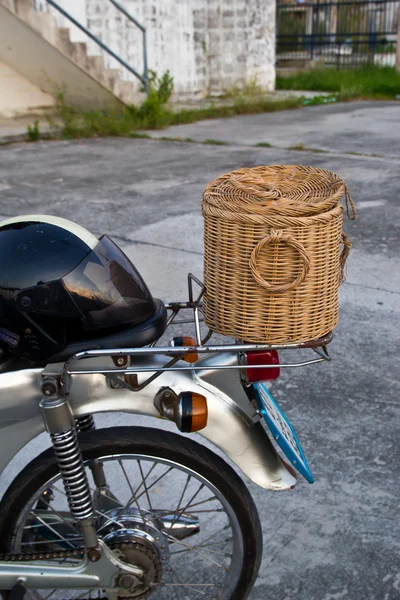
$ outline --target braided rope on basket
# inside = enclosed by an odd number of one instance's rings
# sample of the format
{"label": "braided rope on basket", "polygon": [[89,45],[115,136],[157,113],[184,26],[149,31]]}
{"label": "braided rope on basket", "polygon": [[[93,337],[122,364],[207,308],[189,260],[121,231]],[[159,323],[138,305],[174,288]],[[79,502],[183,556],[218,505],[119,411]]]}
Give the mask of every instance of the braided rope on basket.
{"label": "braided rope on basket", "polygon": [[309,341],[323,336],[336,326],[338,319],[338,288],[344,277],[344,266],[352,244],[342,232],[343,207],[340,201],[344,197],[348,216],[355,219],[355,208],[346,184],[335,174],[324,169],[294,165],[275,165],[241,169],[225,174],[208,184],[203,194],[204,238],[205,253],[204,278],[206,289],[204,300],[204,314],[207,325],[215,331],[250,342],[276,343]]}

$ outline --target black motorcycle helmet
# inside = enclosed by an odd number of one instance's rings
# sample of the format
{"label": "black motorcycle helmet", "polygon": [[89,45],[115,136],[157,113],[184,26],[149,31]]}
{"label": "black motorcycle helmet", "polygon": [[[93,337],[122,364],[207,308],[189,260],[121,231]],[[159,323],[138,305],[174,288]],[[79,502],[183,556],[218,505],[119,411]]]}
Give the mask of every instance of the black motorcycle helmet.
{"label": "black motorcycle helmet", "polygon": [[67,220],[52,216],[32,215],[0,221],[0,347],[33,362],[44,362],[71,343],[93,339],[128,326],[132,327],[147,320],[155,312],[155,303],[146,285],[138,272],[121,250],[105,235],[99,239],[80,226]]}

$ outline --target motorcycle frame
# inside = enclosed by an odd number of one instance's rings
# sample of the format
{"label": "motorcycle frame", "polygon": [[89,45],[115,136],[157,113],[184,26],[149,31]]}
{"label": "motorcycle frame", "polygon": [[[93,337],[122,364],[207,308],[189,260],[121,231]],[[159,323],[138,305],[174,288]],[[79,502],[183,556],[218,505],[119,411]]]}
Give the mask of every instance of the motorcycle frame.
{"label": "motorcycle frame", "polygon": [[[161,387],[168,387],[178,394],[183,391],[192,391],[207,397],[208,409],[208,424],[199,434],[216,446],[250,479],[262,488],[274,491],[292,490],[297,481],[292,470],[288,470],[279,457],[260,422],[260,416],[250,402],[241,384],[239,370],[232,370],[228,378],[223,370],[213,368],[225,363],[226,367],[237,365],[237,357],[231,353],[221,353],[204,358],[201,370],[163,371],[141,391],[135,393],[125,387],[116,388],[114,380],[105,376],[108,370],[115,372],[113,358],[104,356],[87,358],[79,374],[69,374],[68,401],[75,418],[109,412],[123,412],[160,418],[160,414],[154,406],[154,397]],[[42,397],[41,382],[50,376],[61,380],[65,364],[48,365],[45,369],[29,369],[0,374],[1,417],[0,422],[1,451],[0,456],[0,474],[15,455],[37,436],[46,430],[40,407]],[[77,567],[58,567],[44,564],[0,562],[0,589],[9,589],[17,583],[25,584],[30,588],[45,588],[57,585],[58,589],[103,588],[112,588],[119,574],[131,571],[113,558],[112,554],[100,540],[101,548],[101,560],[93,564],[87,558]],[[155,354],[151,358],[138,356],[131,364],[129,374],[135,373],[135,367],[147,369],[137,373],[138,381],[150,370],[156,374],[166,360]]]}
{"label": "motorcycle frame", "polygon": [[[246,393],[243,371],[246,367],[242,360],[244,351],[302,348],[312,348],[320,357],[304,362],[285,365],[295,367],[330,360],[325,346],[332,339],[331,335],[310,344],[268,345],[235,344],[207,346],[202,343],[200,332],[201,293],[197,300],[193,300],[192,283],[201,283],[189,274],[189,302],[167,304],[171,314],[167,322],[169,326],[181,310],[192,309],[197,342],[194,346],[174,348],[170,347],[125,348],[110,350],[92,350],[76,354],[64,363],[52,364],[44,368],[33,368],[0,373],[0,475],[16,454],[46,429],[40,405],[43,398],[42,384],[45,379],[56,381],[61,394],[67,401],[74,418],[104,413],[121,412],[158,418],[162,417],[153,402],[161,388],[168,388],[178,395],[182,392],[192,392],[205,396],[208,407],[208,419],[206,427],[197,433],[218,448],[255,484],[266,490],[281,491],[293,489],[297,482],[295,472],[282,461],[261,424],[261,416]],[[112,588],[121,572],[137,573],[137,568],[121,563],[102,541],[98,540],[101,558],[92,564],[87,557],[76,567],[62,567],[39,564],[0,562],[0,589],[9,589],[18,582],[31,588],[47,588],[57,583],[58,588]],[[204,356],[194,364],[189,365],[183,359],[185,354],[194,352]],[[251,368],[272,368],[272,365],[258,365]],[[77,361],[82,361],[83,367],[73,367]],[[118,368],[118,357],[125,357]],[[173,358],[166,363],[166,355]],[[135,387],[130,383],[134,377]]]}

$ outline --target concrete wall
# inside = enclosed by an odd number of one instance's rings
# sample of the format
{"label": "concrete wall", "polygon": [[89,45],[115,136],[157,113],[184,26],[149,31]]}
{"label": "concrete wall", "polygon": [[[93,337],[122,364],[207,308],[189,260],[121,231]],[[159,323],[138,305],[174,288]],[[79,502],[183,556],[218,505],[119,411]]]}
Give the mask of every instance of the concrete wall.
{"label": "concrete wall", "polygon": [[8,118],[29,113],[39,114],[53,106],[55,102],[53,97],[43,91],[24,77],[2,62],[0,62],[0,116]]}
{"label": "concrete wall", "polygon": [[[149,61],[149,67],[160,75],[169,69],[174,77],[175,91],[180,96],[204,96],[208,94],[219,94],[237,85],[244,85],[256,82],[268,90],[274,89],[275,79],[275,0],[121,0],[122,5],[147,28]],[[141,35],[113,6],[103,0],[86,0],[88,25],[92,30],[138,70],[142,69]]]}
{"label": "concrete wall", "polygon": [[[148,59],[149,68],[161,75],[169,69],[174,79],[175,97],[184,99],[224,93],[233,87],[256,83],[266,90],[274,89],[275,78],[275,0],[120,0],[121,4],[147,29]],[[79,30],[48,5],[45,0],[24,0],[25,14],[23,22],[6,9],[7,2],[0,2],[0,78],[0,114],[17,115],[54,104],[49,94],[54,93],[54,83],[67,85],[68,101],[75,105],[92,107],[115,105],[113,94],[118,86],[124,91],[124,82],[120,86],[117,73],[105,73],[103,68],[94,66],[88,60],[84,48],[61,39],[57,26],[68,27],[72,41],[86,41],[89,55],[96,56],[103,55],[107,67],[120,69],[122,79],[134,81],[136,92],[141,88],[140,83]],[[100,38],[139,72],[143,72],[142,33],[107,0],[59,0],[65,9]],[[117,82],[111,92],[106,91],[101,85],[111,78]],[[127,92],[130,101],[139,101],[131,87]],[[88,75],[76,65],[84,65]],[[59,47],[60,53],[54,51],[54,46]]]}

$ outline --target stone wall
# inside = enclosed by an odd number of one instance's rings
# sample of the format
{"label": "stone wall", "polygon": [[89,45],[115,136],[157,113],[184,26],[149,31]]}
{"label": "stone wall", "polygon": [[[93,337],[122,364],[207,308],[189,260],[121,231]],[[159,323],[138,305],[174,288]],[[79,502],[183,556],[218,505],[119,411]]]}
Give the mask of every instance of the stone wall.
{"label": "stone wall", "polygon": [[[190,97],[203,97],[209,94],[220,94],[234,87],[256,83],[268,90],[273,89],[275,80],[275,0],[120,0],[124,7],[147,28],[148,59],[149,67],[160,74],[169,69],[174,78],[175,94],[181,98]],[[140,31],[129,23],[110,3],[103,0],[82,0],[86,2],[86,14],[88,27],[140,72],[143,68],[142,57],[142,43]],[[91,52],[95,54],[97,49],[92,45]],[[116,66],[111,59],[108,66]],[[73,0],[75,4],[81,1]]]}

